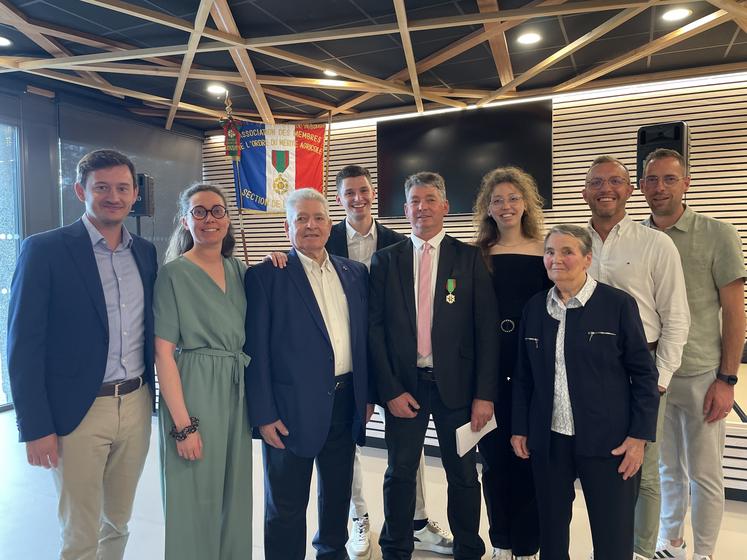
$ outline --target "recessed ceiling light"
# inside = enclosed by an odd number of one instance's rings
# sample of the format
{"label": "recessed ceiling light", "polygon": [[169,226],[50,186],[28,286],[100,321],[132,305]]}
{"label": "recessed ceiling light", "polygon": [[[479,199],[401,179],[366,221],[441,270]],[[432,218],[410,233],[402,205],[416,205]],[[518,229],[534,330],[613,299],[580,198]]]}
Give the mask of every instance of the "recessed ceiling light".
{"label": "recessed ceiling light", "polygon": [[516,40],[521,44],[527,45],[534,44],[540,41],[542,37],[537,33],[533,32],[529,32],[521,35]]}
{"label": "recessed ceiling light", "polygon": [[666,21],[678,21],[686,18],[692,14],[692,10],[685,8],[674,8],[667,11],[662,15],[662,19]]}
{"label": "recessed ceiling light", "polygon": [[219,84],[211,84],[207,87],[207,91],[212,94],[218,95],[222,95],[226,93],[227,91],[225,87]]}
{"label": "recessed ceiling light", "polygon": [[0,36],[0,47],[7,47],[12,45],[12,41],[4,37]]}
{"label": "recessed ceiling light", "polygon": [[323,72],[326,76],[333,77],[339,76],[337,75],[339,74],[334,71],[327,69],[326,68]]}

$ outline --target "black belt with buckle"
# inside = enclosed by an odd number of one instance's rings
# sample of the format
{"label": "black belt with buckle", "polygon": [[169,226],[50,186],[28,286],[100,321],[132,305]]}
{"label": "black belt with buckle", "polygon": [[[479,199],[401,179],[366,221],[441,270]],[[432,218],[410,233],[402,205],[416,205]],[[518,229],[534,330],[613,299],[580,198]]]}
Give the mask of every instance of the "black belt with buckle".
{"label": "black belt with buckle", "polygon": [[353,382],[353,376],[352,372],[347,372],[349,373],[342,374],[335,377],[335,383],[334,388],[330,390],[328,394],[332,395],[334,393],[348,386],[351,386]]}
{"label": "black belt with buckle", "polygon": [[434,382],[436,381],[432,367],[417,367],[418,378],[422,380]]}
{"label": "black belt with buckle", "polygon": [[518,323],[518,318],[517,320],[509,319],[503,319],[499,325],[501,332],[505,333],[509,333],[513,332],[516,328]]}
{"label": "black belt with buckle", "polygon": [[113,396],[117,397],[125,395],[139,389],[145,383],[142,374],[141,376],[118,383],[109,383],[102,385],[98,393],[97,397]]}

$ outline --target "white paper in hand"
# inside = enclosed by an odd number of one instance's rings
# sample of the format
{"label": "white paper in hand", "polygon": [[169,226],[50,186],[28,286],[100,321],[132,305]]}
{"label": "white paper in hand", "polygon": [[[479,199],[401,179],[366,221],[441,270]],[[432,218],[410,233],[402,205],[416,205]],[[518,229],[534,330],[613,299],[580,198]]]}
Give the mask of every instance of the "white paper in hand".
{"label": "white paper in hand", "polygon": [[460,457],[462,457],[469,451],[476,446],[479,441],[484,435],[497,428],[497,423],[494,414],[482,429],[476,432],[472,432],[470,422],[456,429],[456,436],[457,452]]}

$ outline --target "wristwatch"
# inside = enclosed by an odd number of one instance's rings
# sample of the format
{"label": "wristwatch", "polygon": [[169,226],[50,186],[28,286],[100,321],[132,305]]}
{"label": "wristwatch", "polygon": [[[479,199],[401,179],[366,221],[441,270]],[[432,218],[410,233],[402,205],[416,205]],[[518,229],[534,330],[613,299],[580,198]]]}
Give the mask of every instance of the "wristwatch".
{"label": "wristwatch", "polygon": [[726,383],[731,386],[732,386],[736,385],[738,381],[738,377],[735,375],[729,375],[721,373],[717,373],[716,378],[721,381]]}

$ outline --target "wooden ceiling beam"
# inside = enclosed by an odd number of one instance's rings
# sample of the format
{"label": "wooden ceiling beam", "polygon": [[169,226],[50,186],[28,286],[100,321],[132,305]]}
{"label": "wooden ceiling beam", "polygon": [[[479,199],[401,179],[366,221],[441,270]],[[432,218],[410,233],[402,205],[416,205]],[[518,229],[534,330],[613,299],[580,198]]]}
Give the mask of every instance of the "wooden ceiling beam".
{"label": "wooden ceiling beam", "polygon": [[[388,93],[393,93],[413,96],[413,91],[405,85],[397,82],[383,80],[369,76],[343,66],[320,61],[292,53],[273,47],[254,49],[258,52],[284,60],[316,69],[321,71],[328,69],[333,71],[342,76],[365,83],[380,87]],[[429,95],[424,97],[432,101],[445,105],[462,108],[466,105],[461,102],[438,96]]]}
{"label": "wooden ceiling beam", "polygon": [[199,44],[201,38],[201,34],[207,22],[213,2],[213,0],[201,0],[195,17],[194,30],[190,35],[187,46],[187,50],[183,57],[172,99],[165,125],[165,130],[170,130],[177,111],[178,105],[184,90],[195,55],[195,51]]}
{"label": "wooden ceiling beam", "polygon": [[733,0],[707,0],[708,2],[716,7],[726,11],[732,14],[737,25],[747,34],[747,7]]}
{"label": "wooden ceiling beam", "polygon": [[[234,47],[229,52],[239,72],[259,114],[265,124],[275,124],[272,112],[261,85],[257,79],[256,72],[246,49]],[[237,36],[239,32],[227,0],[215,0],[211,10],[213,19],[220,30]]]}
{"label": "wooden ceiling beam", "polygon": [[[500,81],[503,86],[514,79],[514,75],[506,38],[505,33],[502,31],[489,39],[488,42]],[[498,0],[476,0],[480,13],[499,12],[499,7]],[[485,31],[489,31],[499,24],[493,22],[483,24]]]}
{"label": "wooden ceiling beam", "polygon": [[564,92],[572,90],[583,84],[587,83],[640,59],[655,53],[729,21],[733,16],[724,10],[719,10],[691,22],[665,35],[631,51],[617,57],[575,77],[553,88],[555,92]]}
{"label": "wooden ceiling beam", "polygon": [[657,0],[651,0],[648,6],[624,10],[541,61],[533,67],[478,101],[477,105],[482,106],[498,98],[508,91],[514,90],[520,85],[538,75],[546,69],[576,51],[584,47],[623,24],[655,4]]}
{"label": "wooden ceiling beam", "polygon": [[[397,85],[356,72],[346,67],[321,62],[273,47],[258,47],[256,42],[249,46],[245,40],[242,44],[253,51],[270,56],[323,71],[327,69],[335,71],[340,75],[356,80],[389,89],[394,93],[399,93],[407,95],[415,95],[411,89],[403,85]],[[119,0],[83,0],[87,2],[119,11],[125,10],[129,15],[152,21],[190,32],[194,29],[190,23],[182,19],[164,15],[154,11],[135,6]],[[218,0],[211,13],[221,31],[229,34],[234,42],[240,38],[234,21],[233,28],[222,27],[217,18],[215,7],[223,3],[227,7],[227,0]],[[464,103],[433,95],[430,100],[450,106],[463,107]],[[248,55],[238,66],[240,72],[251,73],[245,64],[248,59]],[[123,60],[127,58],[106,59],[104,55],[91,55],[103,57],[98,61],[103,62],[110,60]],[[209,27],[202,31],[204,36],[211,37]],[[169,54],[183,54],[184,50],[177,48],[176,52],[170,51]],[[217,45],[225,45],[226,43],[219,42],[211,44],[218,50]],[[154,53],[148,53],[146,49],[140,49],[146,56]],[[241,49],[229,50],[234,57],[234,50],[239,53]],[[340,35],[339,31],[332,38],[337,39]],[[229,41],[225,36],[222,40]],[[313,40],[323,40],[318,37]],[[202,46],[197,52],[202,52]],[[260,107],[260,114],[264,113]],[[82,62],[90,62],[89,59]]]}
{"label": "wooden ceiling beam", "polygon": [[[320,100],[316,98],[293,92],[277,88],[264,86],[265,94],[315,107],[329,111],[333,110],[336,106],[332,103]],[[355,111],[350,110],[349,113],[354,113]]]}
{"label": "wooden ceiling beam", "polygon": [[[142,116],[161,117],[166,117],[169,111],[158,108],[130,108],[129,111]],[[177,119],[195,120],[216,122],[214,117],[186,111],[180,111],[175,115]],[[279,119],[299,121],[308,119],[308,117],[303,115],[287,114],[275,113],[274,116]],[[236,111],[232,114],[243,118],[254,119],[260,119],[259,113],[248,111]]]}
{"label": "wooden ceiling beam", "polygon": [[[525,22],[527,20],[516,20],[497,24],[489,30],[477,30],[424,58],[416,64],[418,73],[421,74],[463,53],[493,37]],[[376,96],[376,93],[367,93],[350,99],[341,104],[332,112],[333,116],[356,106]],[[562,4],[567,0],[535,0],[526,7],[538,7]],[[387,78],[392,81],[406,78],[409,71],[405,68]],[[319,117],[326,116],[320,114]]]}
{"label": "wooden ceiling beam", "polygon": [[[39,59],[19,64],[19,69],[24,70],[50,69],[63,67],[71,68],[79,64],[91,64],[139,59],[150,59],[163,56],[182,55],[187,51],[187,45],[173,45],[171,46],[153,47],[101,53],[45,59]],[[194,51],[199,52],[213,52],[225,50],[232,48],[229,44],[210,41],[199,46]]]}
{"label": "wooden ceiling beam", "polygon": [[416,64],[409,31],[408,30],[407,15],[404,0],[393,0],[398,27],[408,71],[410,83],[413,91],[413,95],[418,114],[423,112],[423,104],[420,92],[420,88]]}
{"label": "wooden ceiling beam", "polygon": [[[114,11],[128,15],[132,17],[180,30],[186,33],[190,34],[195,31],[195,27],[188,21],[184,19],[172,16],[160,11],[153,10],[118,0],[81,0],[84,2]],[[236,46],[243,46],[243,40],[239,35],[221,30],[207,27],[202,30],[202,35],[216,41],[223,42]]]}
{"label": "wooden ceiling beam", "polygon": [[[0,0],[0,20],[11,25],[37,45],[52,56],[57,58],[64,57],[69,57],[72,53],[56,39],[48,37],[27,21],[25,14],[19,10],[7,0]],[[81,76],[103,85],[109,85],[105,79],[93,72],[76,72]],[[108,93],[113,96],[122,98],[121,96]]]}
{"label": "wooden ceiling beam", "polygon": [[[151,94],[117,86],[112,85],[106,86],[96,83],[90,80],[69,74],[43,69],[32,69],[25,72],[63,82],[90,88],[95,89],[106,89],[109,91],[120,95],[169,107],[172,100]],[[213,116],[219,119],[223,116],[223,110],[212,109],[179,101],[178,109],[187,110]]]}
{"label": "wooden ceiling beam", "polygon": [[[481,25],[488,23],[591,12],[624,9],[645,5],[647,0],[576,0],[578,1],[553,5],[549,3],[538,6],[529,5],[521,8],[455,16],[414,20],[408,23],[408,32],[453,27]],[[248,49],[294,44],[334,40],[369,36],[393,34],[400,32],[397,23],[366,26],[359,26],[329,30],[243,39],[237,35],[206,27],[202,34],[206,37],[215,40],[244,46]],[[178,29],[188,33],[192,33],[193,27],[185,20],[118,0],[82,0],[85,2],[159,24]],[[674,4],[681,0],[659,0],[659,4]]]}

